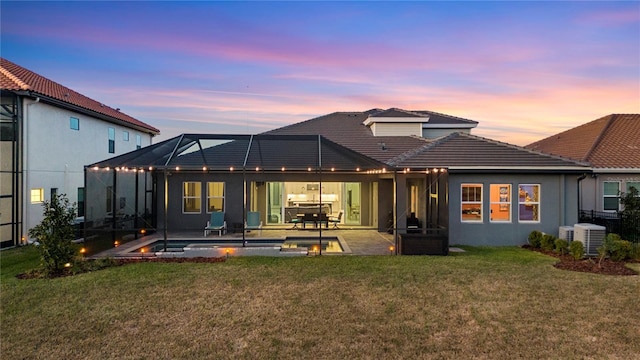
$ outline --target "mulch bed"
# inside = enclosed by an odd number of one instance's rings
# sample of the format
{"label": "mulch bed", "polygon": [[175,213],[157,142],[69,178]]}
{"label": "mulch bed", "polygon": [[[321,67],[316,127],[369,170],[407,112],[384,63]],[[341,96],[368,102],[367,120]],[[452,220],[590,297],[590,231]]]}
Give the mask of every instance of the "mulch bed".
{"label": "mulch bed", "polygon": [[561,255],[552,251],[548,251],[541,249],[537,249],[533,248],[528,245],[524,245],[523,248],[542,253],[546,255],[554,257],[560,260],[553,266],[559,269],[572,271],[583,272],[607,275],[638,275],[638,272],[625,266],[626,262],[622,261],[613,261],[609,259],[603,259],[601,262],[599,258],[587,258],[579,260],[575,260],[571,255]]}

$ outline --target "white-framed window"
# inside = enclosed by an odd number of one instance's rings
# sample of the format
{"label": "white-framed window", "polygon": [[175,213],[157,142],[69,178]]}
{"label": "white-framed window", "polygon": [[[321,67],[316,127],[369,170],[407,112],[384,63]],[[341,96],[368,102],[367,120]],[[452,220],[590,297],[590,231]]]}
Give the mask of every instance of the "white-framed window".
{"label": "white-framed window", "polygon": [[183,213],[201,213],[201,203],[202,195],[201,186],[201,182],[183,182]]}
{"label": "white-framed window", "polygon": [[511,222],[511,184],[490,184],[490,222]]}
{"label": "white-framed window", "polygon": [[620,199],[619,195],[620,189],[620,181],[603,181],[603,211],[618,211],[620,208]]}
{"label": "white-framed window", "polygon": [[461,222],[483,222],[482,210],[483,208],[482,195],[483,184],[461,184]]}
{"label": "white-framed window", "polygon": [[70,117],[70,129],[78,131],[79,129],[79,119],[74,117]]}
{"label": "white-framed window", "polygon": [[633,182],[627,181],[626,184],[626,193],[629,193],[631,189],[631,187],[634,187],[639,193],[639,197],[640,195],[640,181],[637,181]]}
{"label": "white-framed window", "polygon": [[136,135],[136,149],[140,149],[142,147],[141,142],[141,137],[140,135]]}
{"label": "white-framed window", "polygon": [[108,128],[108,152],[111,153],[115,153],[115,129],[113,128]]}
{"label": "white-framed window", "polygon": [[129,132],[127,131],[123,131],[123,141],[129,141]]}
{"label": "white-framed window", "polygon": [[219,211],[224,211],[224,207],[225,193],[224,194],[225,182],[207,182],[207,213]]}
{"label": "white-framed window", "polygon": [[541,188],[540,184],[518,184],[518,216],[519,222],[540,222],[540,192]]}
{"label": "white-framed window", "polygon": [[42,203],[44,200],[44,188],[32,188],[30,192],[30,199],[32,204],[38,203]]}

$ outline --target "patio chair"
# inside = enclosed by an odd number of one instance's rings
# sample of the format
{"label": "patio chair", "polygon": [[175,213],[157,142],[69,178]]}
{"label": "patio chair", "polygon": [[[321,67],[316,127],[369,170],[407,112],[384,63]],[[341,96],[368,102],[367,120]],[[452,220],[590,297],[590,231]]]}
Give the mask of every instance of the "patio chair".
{"label": "patio chair", "polygon": [[248,230],[259,230],[259,234],[261,237],[262,231],[262,222],[260,219],[260,212],[253,212],[249,211],[251,212],[247,212],[247,216],[245,224],[245,231]]}
{"label": "patio chair", "polygon": [[298,218],[298,214],[296,212],[295,214],[290,211],[287,211],[288,216],[290,219],[290,223],[294,224],[293,225],[292,229],[298,229],[298,223],[299,225],[302,221],[302,220],[299,216]]}
{"label": "patio chair", "polygon": [[226,222],[224,218],[225,213],[221,211],[217,212],[212,212],[210,219],[207,223],[206,227],[204,229],[204,234],[205,238],[211,231],[218,231],[220,237],[226,230]]}
{"label": "patio chair", "polygon": [[306,224],[310,223],[313,224],[314,227],[316,227],[316,218],[313,213],[304,213],[302,220],[302,224],[303,228],[306,228]]}
{"label": "patio chair", "polygon": [[333,229],[338,229],[338,225],[340,222],[343,214],[343,210],[341,210],[338,214],[338,216],[336,217],[330,217],[328,221],[333,224]]}

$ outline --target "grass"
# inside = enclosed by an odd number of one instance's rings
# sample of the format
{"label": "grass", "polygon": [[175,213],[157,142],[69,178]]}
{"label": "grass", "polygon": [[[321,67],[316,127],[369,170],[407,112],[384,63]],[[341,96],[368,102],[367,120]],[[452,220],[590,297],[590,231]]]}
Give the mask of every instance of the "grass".
{"label": "grass", "polygon": [[254,359],[433,358],[637,358],[640,353],[640,314],[637,304],[640,282],[637,276],[608,276],[562,271],[552,267],[555,259],[517,248],[466,248],[467,252],[446,257],[384,257],[327,256],[311,258],[233,258],[221,263],[139,263],[54,280],[19,280],[14,277],[38,264],[37,255],[30,247],[1,252],[1,359],[39,358],[128,359],[224,358]]}

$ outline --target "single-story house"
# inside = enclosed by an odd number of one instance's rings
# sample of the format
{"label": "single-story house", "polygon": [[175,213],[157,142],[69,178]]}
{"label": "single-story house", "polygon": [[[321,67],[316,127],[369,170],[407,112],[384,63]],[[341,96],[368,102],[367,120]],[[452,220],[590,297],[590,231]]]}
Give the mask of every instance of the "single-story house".
{"label": "single-story house", "polygon": [[[559,227],[576,223],[578,219],[578,184],[581,177],[590,172],[589,166],[583,163],[472,135],[478,122],[428,111],[409,111],[393,108],[385,110],[375,109],[362,112],[337,112],[256,135],[185,134],[139,150],[86,166],[87,229],[127,227],[137,231],[144,227],[162,231],[201,230],[213,211],[222,211],[229,228],[242,228],[248,211],[259,211],[264,227],[288,225],[305,212],[340,216],[341,225],[357,228],[369,228],[401,234],[410,231],[426,233],[436,231],[447,235],[451,244],[486,245],[519,245],[525,243],[530,232],[536,230],[557,234]],[[115,204],[122,210],[117,216],[106,212],[106,204]]]}
{"label": "single-story house", "polygon": [[628,193],[633,186],[640,191],[640,114],[612,114],[556,134],[526,146],[529,149],[567,158],[591,165],[592,172],[579,182],[580,195],[579,202],[579,208],[582,220],[601,224],[607,226],[609,231],[620,232],[615,227],[617,219],[622,208],[620,201],[620,193]]}

